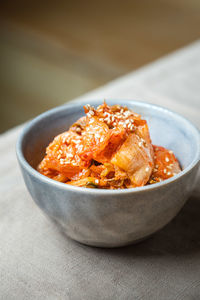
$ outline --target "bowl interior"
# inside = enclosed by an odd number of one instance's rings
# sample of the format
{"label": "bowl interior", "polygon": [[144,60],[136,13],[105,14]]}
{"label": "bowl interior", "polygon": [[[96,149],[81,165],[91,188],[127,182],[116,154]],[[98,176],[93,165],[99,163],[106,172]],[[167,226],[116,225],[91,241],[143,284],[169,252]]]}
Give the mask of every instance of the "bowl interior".
{"label": "bowl interior", "polygon": [[[160,107],[140,102],[132,101],[108,100],[107,103],[111,105],[116,104],[125,105],[141,115],[148,123],[150,129],[150,133],[153,144],[165,147],[171,150],[173,150],[183,169],[190,165],[199,150],[199,137],[196,129],[184,118],[174,113]],[[83,105],[88,103],[86,102],[81,102],[81,104],[77,103],[71,104],[56,108],[41,115],[29,123],[24,132],[21,148],[24,156],[28,163],[35,169],[44,156],[46,147],[53,139],[57,135],[67,130],[73,122],[74,123],[78,118],[84,115]],[[101,104],[103,101],[89,101],[95,106]]]}

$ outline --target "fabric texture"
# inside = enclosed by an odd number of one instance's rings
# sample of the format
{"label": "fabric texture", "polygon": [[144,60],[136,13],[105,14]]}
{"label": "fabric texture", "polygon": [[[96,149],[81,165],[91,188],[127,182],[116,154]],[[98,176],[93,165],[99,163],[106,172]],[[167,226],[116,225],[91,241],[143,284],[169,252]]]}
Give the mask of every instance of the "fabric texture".
{"label": "fabric texture", "polygon": [[[122,248],[112,249],[104,249],[85,246],[73,241],[68,238],[45,216],[32,200],[24,184],[15,155],[15,144],[22,125],[0,136],[0,154],[1,160],[0,169],[1,173],[0,182],[0,299],[49,299],[79,299],[83,300],[96,299],[166,299],[194,299],[200,299],[200,196],[199,177],[193,194],[176,218],[162,230],[149,239],[139,244]],[[182,114],[192,121],[200,128],[200,120],[199,116],[200,108],[200,41],[191,45],[139,70],[117,80],[76,100],[80,101],[84,99],[111,98],[137,99],[155,103],[169,108]]]}

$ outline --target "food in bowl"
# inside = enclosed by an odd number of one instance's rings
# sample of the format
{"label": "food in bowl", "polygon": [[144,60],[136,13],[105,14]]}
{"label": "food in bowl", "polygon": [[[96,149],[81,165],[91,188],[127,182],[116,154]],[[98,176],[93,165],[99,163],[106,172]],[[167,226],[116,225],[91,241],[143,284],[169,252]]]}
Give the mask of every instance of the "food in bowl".
{"label": "food in bowl", "polygon": [[37,169],[41,174],[58,181],[71,185],[81,187],[105,189],[121,189],[138,187],[162,181],[171,177],[180,172],[181,168],[178,161],[172,151],[160,146],[156,146],[152,144],[150,137],[149,129],[146,120],[142,119],[140,115],[129,109],[120,105],[109,106],[105,102],[96,109],[92,106],[84,105],[85,115],[72,124],[68,131],[62,133],[55,137],[46,150],[46,155],[40,163]]}

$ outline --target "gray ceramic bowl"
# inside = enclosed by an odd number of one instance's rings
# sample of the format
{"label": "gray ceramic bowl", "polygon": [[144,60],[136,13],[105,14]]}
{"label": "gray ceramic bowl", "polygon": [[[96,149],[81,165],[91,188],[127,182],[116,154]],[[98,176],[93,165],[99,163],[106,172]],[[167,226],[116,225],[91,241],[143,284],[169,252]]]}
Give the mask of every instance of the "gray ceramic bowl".
{"label": "gray ceramic bowl", "polygon": [[[191,193],[195,180],[199,163],[200,153],[200,145],[199,132],[189,121],[173,112],[163,108],[142,102],[119,100],[108,100],[107,104],[121,104],[127,106],[143,116],[148,122],[153,143],[173,150],[184,170],[177,175],[163,182],[148,186],[123,190],[106,190],[90,189],[71,186],[52,180],[38,173],[35,169],[43,157],[47,146],[54,136],[68,129],[73,122],[83,115],[83,105],[87,102],[73,103],[50,110],[31,121],[23,130],[17,144],[17,155],[26,185],[33,199],[43,212],[59,224],[67,235],[75,240],[88,245],[107,247],[113,247],[122,246],[134,243],[151,235],[160,229],[173,219],[180,210]],[[88,101],[94,105],[99,105],[103,101]]]}

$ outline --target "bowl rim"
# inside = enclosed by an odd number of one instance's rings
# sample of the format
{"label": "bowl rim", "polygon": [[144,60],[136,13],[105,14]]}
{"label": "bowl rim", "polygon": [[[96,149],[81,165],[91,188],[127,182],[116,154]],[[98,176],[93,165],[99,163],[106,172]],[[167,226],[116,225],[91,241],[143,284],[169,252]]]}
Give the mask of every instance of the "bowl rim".
{"label": "bowl rim", "polygon": [[192,170],[200,161],[200,133],[198,129],[186,118],[179,114],[171,110],[161,106],[149,103],[143,101],[139,101],[128,99],[113,99],[109,98],[105,100],[108,102],[111,101],[115,102],[124,100],[124,105],[133,104],[147,108],[152,108],[160,112],[164,112],[170,115],[188,125],[189,125],[192,130],[194,135],[196,135],[199,142],[197,142],[197,151],[191,163],[183,170],[179,173],[172,177],[161,182],[150,185],[139,187],[124,189],[115,189],[111,190],[107,189],[93,189],[82,187],[78,187],[59,182],[43,175],[36,170],[28,163],[23,154],[22,147],[23,142],[27,135],[30,129],[38,123],[45,118],[60,112],[63,110],[81,107],[86,103],[89,103],[93,105],[98,105],[103,101],[99,99],[91,100],[70,101],[66,104],[62,105],[46,111],[29,121],[24,127],[20,133],[16,145],[16,152],[19,163],[25,170],[40,181],[46,184],[49,184],[61,189],[82,194],[82,193],[87,194],[94,193],[100,195],[104,195],[106,194],[111,195],[128,194],[146,192],[157,189],[161,187],[166,186],[173,182],[177,181]]}

